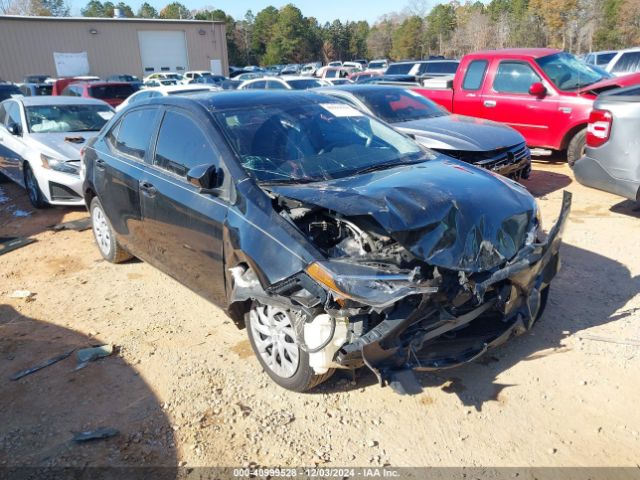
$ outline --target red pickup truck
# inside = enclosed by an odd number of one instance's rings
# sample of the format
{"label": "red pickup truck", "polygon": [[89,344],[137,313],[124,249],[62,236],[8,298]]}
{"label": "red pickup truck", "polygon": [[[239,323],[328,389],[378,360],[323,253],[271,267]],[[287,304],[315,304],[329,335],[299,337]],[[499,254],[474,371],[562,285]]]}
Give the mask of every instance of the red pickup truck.
{"label": "red pickup truck", "polygon": [[[505,123],[522,133],[529,146],[566,152],[567,158],[571,164],[583,155],[586,133],[590,113],[594,101],[601,92],[619,87],[640,84],[640,73],[611,79],[606,72],[595,70],[568,53],[558,50],[537,48],[533,49],[509,49],[478,52],[464,56],[452,81],[427,80],[422,87],[416,87],[415,91],[438,103],[453,113],[477,117]],[[428,86],[438,81],[442,85]]]}

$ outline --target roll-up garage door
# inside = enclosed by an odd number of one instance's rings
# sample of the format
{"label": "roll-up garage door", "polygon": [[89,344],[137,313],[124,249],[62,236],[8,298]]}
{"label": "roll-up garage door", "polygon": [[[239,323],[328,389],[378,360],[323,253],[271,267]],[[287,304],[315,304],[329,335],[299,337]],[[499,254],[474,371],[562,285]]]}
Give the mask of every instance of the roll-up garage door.
{"label": "roll-up garage door", "polygon": [[185,31],[138,31],[139,44],[143,70],[145,75],[155,72],[172,71],[182,72],[189,69],[185,35]]}

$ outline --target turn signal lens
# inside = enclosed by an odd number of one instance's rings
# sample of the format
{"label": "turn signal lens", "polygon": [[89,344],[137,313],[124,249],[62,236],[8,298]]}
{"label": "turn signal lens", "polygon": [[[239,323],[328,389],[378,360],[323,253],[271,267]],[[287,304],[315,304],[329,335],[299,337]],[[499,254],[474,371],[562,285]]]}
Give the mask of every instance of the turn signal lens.
{"label": "turn signal lens", "polygon": [[340,289],[336,284],[331,273],[317,262],[314,262],[307,267],[306,271],[308,275],[319,283],[341,296],[348,298],[348,295],[342,291]]}

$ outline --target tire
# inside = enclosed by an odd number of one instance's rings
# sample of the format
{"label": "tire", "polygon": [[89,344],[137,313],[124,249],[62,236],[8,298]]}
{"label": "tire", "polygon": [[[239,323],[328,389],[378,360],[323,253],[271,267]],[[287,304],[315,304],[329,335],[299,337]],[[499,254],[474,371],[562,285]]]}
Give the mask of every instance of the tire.
{"label": "tire", "polygon": [[29,164],[24,162],[23,170],[24,180],[29,200],[36,209],[48,208],[49,204],[46,199],[39,186],[36,178]]}
{"label": "tire", "polygon": [[90,211],[92,222],[92,228],[97,246],[103,258],[109,262],[114,264],[121,263],[133,257],[117,242],[113,228],[98,198],[94,197],[91,201],[90,206]]}
{"label": "tire", "polygon": [[577,160],[579,160],[585,153],[586,141],[586,137],[587,129],[585,128],[576,133],[573,137],[569,143],[567,150],[567,159],[569,166],[573,166]]}
{"label": "tire", "polygon": [[[304,392],[314,388],[331,377],[335,370],[331,369],[323,375],[317,375],[309,364],[309,355],[296,344],[290,317],[286,311],[276,307],[268,306],[255,302],[245,317],[245,321],[250,342],[254,352],[264,370],[272,379],[276,383],[285,389],[297,392]],[[284,352],[284,361],[282,361],[280,352]],[[272,337],[270,333],[276,333]],[[277,345],[283,345],[279,349]]]}

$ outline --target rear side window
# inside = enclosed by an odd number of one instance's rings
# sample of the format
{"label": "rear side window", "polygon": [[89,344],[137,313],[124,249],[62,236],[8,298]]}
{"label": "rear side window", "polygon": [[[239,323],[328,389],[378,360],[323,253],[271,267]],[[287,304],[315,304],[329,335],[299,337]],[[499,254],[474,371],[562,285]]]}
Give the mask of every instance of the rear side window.
{"label": "rear side window", "polygon": [[404,64],[393,64],[389,66],[385,73],[385,74],[390,75],[408,75],[414,65],[413,63],[406,63]]}
{"label": "rear side window", "polygon": [[622,54],[612,69],[612,73],[632,73],[640,71],[640,51],[636,52],[630,52]]}
{"label": "rear side window", "polygon": [[422,64],[420,68],[420,74],[455,74],[457,70],[458,66],[458,62],[434,62],[430,63]]}
{"label": "rear side window", "polygon": [[138,160],[143,160],[147,152],[151,137],[154,131],[157,109],[153,108],[143,108],[145,109],[136,110],[126,114],[116,127],[112,131],[108,136],[107,140],[115,150],[127,156],[132,157]]}
{"label": "rear side window", "polygon": [[161,168],[183,178],[191,168],[201,165],[209,165],[217,163],[217,156],[206,135],[190,117],[174,111],[168,111],[163,119],[158,138],[155,156],[154,164]]}
{"label": "rear side window", "polygon": [[488,62],[485,60],[473,60],[469,65],[465,74],[462,88],[465,90],[475,91],[480,89],[482,85],[486,73]]}
{"label": "rear side window", "polygon": [[613,53],[607,53],[598,55],[595,63],[599,66],[605,66],[614,58],[616,54],[615,52]]}
{"label": "rear side window", "polygon": [[89,92],[90,96],[95,98],[102,99],[120,99],[124,100],[133,93],[135,92],[135,88],[130,85],[104,85],[102,86],[94,86],[89,88]]}
{"label": "rear side window", "polygon": [[541,81],[540,77],[535,73],[531,67],[527,64],[519,62],[507,62],[500,62],[498,70],[494,79],[493,87],[496,92],[511,93],[528,93],[530,86],[534,83]]}

